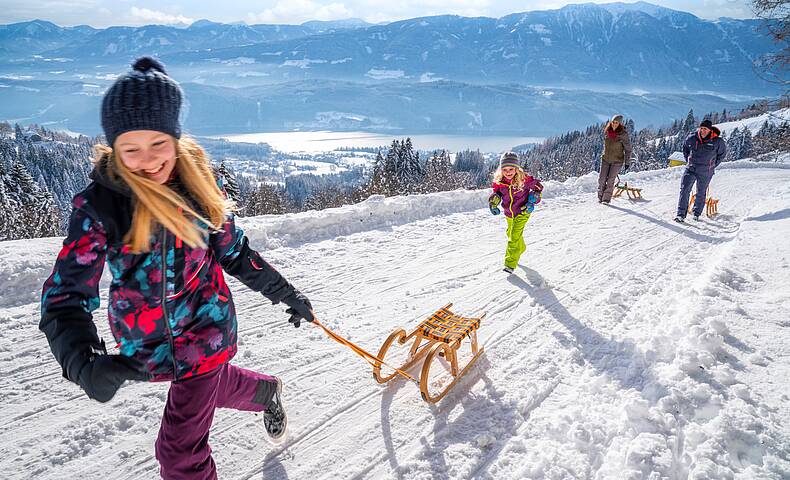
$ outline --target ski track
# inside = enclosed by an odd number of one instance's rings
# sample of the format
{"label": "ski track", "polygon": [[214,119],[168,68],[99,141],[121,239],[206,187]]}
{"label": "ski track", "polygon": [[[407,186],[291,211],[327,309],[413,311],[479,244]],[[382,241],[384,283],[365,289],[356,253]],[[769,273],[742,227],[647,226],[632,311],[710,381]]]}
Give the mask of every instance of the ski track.
{"label": "ski track", "polygon": [[[622,445],[637,436],[616,412],[643,404],[654,405],[653,391],[645,391],[657,359],[647,359],[636,340],[651,336],[663,316],[679,315],[680,306],[666,307],[666,299],[681,300],[674,289],[695,279],[695,270],[722,263],[748,212],[736,207],[738,171],[724,170],[715,179],[721,209],[733,211],[696,224],[679,225],[672,222],[679,181],[650,183],[644,202],[617,200],[610,207],[594,204],[589,193],[544,201],[524,230],[528,247],[516,274],[507,278],[500,270],[504,247],[504,220],[479,209],[262,253],[311,299],[322,322],[373,353],[395,327],[409,329],[434,310],[452,301],[458,314],[488,313],[478,333],[486,354],[448,396],[435,407],[422,401],[416,385],[398,378],[380,387],[373,379],[368,364],[308,325],[294,331],[279,307],[231,279],[239,320],[239,365],[283,376],[291,431],[285,446],[271,448],[263,441],[261,417],[243,412],[218,410],[211,436],[221,478],[435,478],[605,478],[630,458]],[[25,392],[0,427],[0,453],[12,478],[98,478],[95,466],[102,463],[118,479],[146,479],[156,476],[158,466],[152,452],[166,393],[166,384],[125,385],[112,403],[101,405],[88,401],[75,386],[63,380],[37,329],[38,304],[3,309],[1,323],[14,332],[0,340],[0,383],[4,404]],[[671,454],[670,478],[685,478],[689,467],[684,448],[684,423],[696,416],[693,410],[674,412],[675,426],[667,430]],[[565,409],[572,409],[582,394],[601,403],[591,426],[572,418],[570,433],[555,424]],[[549,463],[545,471],[513,462],[513,455],[544,461],[568,445],[585,446],[567,454],[564,472]],[[779,185],[775,171],[751,173],[753,179]],[[105,313],[98,309],[96,319],[101,334],[108,338]],[[47,426],[42,431],[25,428],[33,418]],[[598,225],[598,235],[590,235],[590,223]]]}

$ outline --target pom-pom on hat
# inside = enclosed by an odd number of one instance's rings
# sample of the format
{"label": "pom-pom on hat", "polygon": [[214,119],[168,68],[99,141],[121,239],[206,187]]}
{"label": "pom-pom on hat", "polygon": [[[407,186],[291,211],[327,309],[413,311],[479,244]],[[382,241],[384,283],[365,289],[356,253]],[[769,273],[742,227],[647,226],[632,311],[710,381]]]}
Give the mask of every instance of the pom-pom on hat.
{"label": "pom-pom on hat", "polygon": [[519,161],[518,156],[515,152],[509,151],[502,154],[500,158],[500,168],[509,167],[514,167],[521,168]]}
{"label": "pom-pom on hat", "polygon": [[104,96],[101,109],[101,121],[108,145],[112,147],[117,137],[123,133],[136,130],[150,130],[162,132],[179,139],[181,135],[179,115],[183,94],[177,82],[168,76],[162,64],[156,59],[149,57],[143,57],[134,62],[132,71],[120,76],[107,91]]}

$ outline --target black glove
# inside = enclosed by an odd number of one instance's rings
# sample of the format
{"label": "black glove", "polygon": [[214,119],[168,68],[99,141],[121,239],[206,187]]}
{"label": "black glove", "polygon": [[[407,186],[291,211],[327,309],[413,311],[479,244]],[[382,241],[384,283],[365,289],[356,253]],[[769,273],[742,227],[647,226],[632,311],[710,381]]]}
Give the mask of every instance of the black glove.
{"label": "black glove", "polygon": [[293,290],[295,291],[281,300],[281,301],[290,307],[285,312],[291,315],[288,321],[293,324],[295,328],[299,327],[302,319],[303,319],[311,323],[315,318],[312,311],[312,306],[309,300],[301,293],[297,290]]}
{"label": "black glove", "polygon": [[142,363],[135,359],[121,355],[93,354],[79,373],[78,383],[90,398],[103,403],[112,399],[125,380],[145,381],[151,378],[150,374],[145,371]]}

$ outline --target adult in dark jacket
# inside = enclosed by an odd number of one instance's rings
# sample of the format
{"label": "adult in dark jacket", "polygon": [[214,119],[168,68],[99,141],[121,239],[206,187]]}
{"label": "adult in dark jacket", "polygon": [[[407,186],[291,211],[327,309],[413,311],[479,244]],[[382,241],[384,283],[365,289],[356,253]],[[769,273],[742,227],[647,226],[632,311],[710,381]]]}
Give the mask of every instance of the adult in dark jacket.
{"label": "adult in dark jacket", "polygon": [[[89,186],[75,196],[67,234],[51,275],[43,286],[40,325],[65,378],[79,385],[90,398],[107,403],[125,380],[171,381],[156,447],[161,476],[166,479],[216,479],[216,471],[207,440],[216,407],[262,412],[265,429],[273,443],[284,441],[287,418],[281,402],[282,382],[279,378],[243,369],[229,363],[237,351],[237,319],[230,291],[224,279],[223,270],[274,302],[288,304],[292,323],[314,320],[310,302],[252,248],[242,230],[235,225],[230,206],[204,152],[194,141],[182,137],[178,118],[183,92],[156,60],[145,58],[136,61],[133,71],[118,78],[104,96],[101,115],[108,146],[98,146],[96,166]],[[106,261],[112,276],[109,288],[108,321],[119,352],[109,354],[93,323],[92,312],[99,307],[99,282]]]}
{"label": "adult in dark jacket", "polygon": [[697,131],[690,134],[683,144],[683,154],[687,162],[686,169],[682,178],[676,217],[675,221],[683,223],[688,212],[690,192],[696,182],[696,192],[695,201],[692,212],[695,220],[699,220],[705,205],[707,190],[716,168],[726,156],[727,146],[717,127],[713,126],[710,120],[706,119],[701,122]]}
{"label": "adult in dark jacket", "polygon": [[615,115],[607,124],[604,130],[604,144],[599,175],[598,196],[599,203],[609,204],[612,196],[616,179],[621,169],[625,166],[626,171],[630,166],[630,162],[632,151],[629,135],[623,123],[623,115]]}

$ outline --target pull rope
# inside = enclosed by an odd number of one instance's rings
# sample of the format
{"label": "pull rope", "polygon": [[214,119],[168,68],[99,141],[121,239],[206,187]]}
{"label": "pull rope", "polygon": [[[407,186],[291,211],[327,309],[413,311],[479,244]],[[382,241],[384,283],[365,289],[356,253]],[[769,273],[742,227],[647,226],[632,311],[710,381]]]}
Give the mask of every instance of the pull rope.
{"label": "pull rope", "polygon": [[398,374],[415,383],[419,383],[416,379],[408,373],[401,370],[390,365],[381,359],[370,353],[334,332],[318,321],[314,314],[314,319],[312,323],[320,327],[326,333],[328,337],[337,342],[350,348],[355,353],[367,361],[371,366],[375,367],[382,365],[394,370]]}

